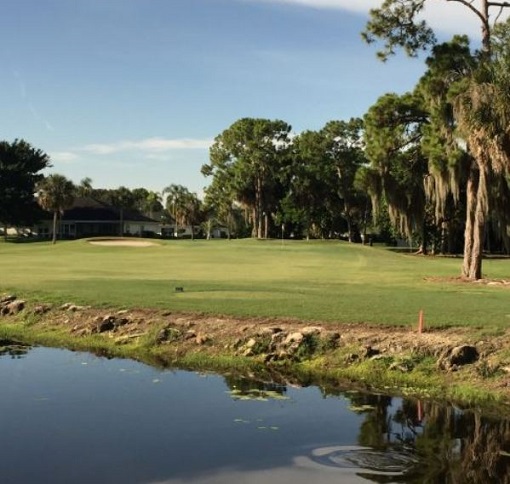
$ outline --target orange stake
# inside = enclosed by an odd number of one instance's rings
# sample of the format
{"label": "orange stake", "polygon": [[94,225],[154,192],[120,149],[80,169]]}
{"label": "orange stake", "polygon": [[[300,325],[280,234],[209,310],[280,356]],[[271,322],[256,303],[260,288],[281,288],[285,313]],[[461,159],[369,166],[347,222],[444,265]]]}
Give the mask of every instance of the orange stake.
{"label": "orange stake", "polygon": [[420,310],[419,313],[418,328],[418,332],[420,335],[423,331],[424,327],[424,323],[423,310]]}

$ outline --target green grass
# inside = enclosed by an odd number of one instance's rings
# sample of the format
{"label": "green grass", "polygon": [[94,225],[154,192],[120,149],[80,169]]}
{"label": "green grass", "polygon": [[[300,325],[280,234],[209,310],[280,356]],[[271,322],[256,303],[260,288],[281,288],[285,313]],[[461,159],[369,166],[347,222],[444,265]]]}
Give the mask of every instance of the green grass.
{"label": "green grass", "polygon": [[[169,241],[145,248],[94,246],[83,240],[69,242],[18,244],[0,243],[0,292],[12,292],[41,301],[66,302],[99,306],[163,308],[172,311],[188,311],[252,317],[289,317],[303,320],[378,323],[415,326],[420,308],[424,310],[426,325],[468,325],[486,328],[505,328],[510,321],[509,289],[478,284],[426,281],[427,277],[454,277],[460,273],[461,258],[422,257],[396,253],[380,248],[334,242],[227,240],[209,241]],[[510,260],[484,260],[484,275],[494,278],[510,278]],[[175,292],[177,286],[183,287],[185,292]]]}

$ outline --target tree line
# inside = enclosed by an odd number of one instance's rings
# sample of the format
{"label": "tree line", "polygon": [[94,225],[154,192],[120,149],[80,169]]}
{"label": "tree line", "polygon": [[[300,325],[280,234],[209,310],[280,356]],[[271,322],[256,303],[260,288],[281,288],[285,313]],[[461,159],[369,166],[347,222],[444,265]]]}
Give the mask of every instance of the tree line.
{"label": "tree line", "polygon": [[[209,162],[202,166],[201,173],[210,179],[203,202],[181,185],[171,185],[162,191],[163,196],[138,189],[93,190],[92,194],[120,207],[134,206],[146,212],[151,203],[164,205],[166,215],[182,226],[202,224],[208,234],[215,225],[226,227],[229,234],[261,238],[276,237],[337,238],[343,236],[350,241],[364,240],[377,231],[386,240],[400,236],[417,241],[421,252],[464,253],[462,275],[472,280],[481,277],[483,250],[508,252],[510,245],[508,234],[510,199],[510,22],[489,22],[492,9],[500,13],[509,6],[506,2],[447,0],[464,6],[479,19],[482,33],[481,48],[473,48],[467,36],[455,36],[447,42],[438,43],[433,31],[419,16],[429,0],[385,0],[379,8],[372,10],[363,36],[367,42],[383,42],[378,55],[385,61],[400,48],[413,57],[422,49],[428,52],[425,72],[412,91],[404,94],[387,93],[381,96],[362,118],[328,122],[322,129],[294,134],[290,125],[282,120],[244,118],[235,122],[216,137],[209,154]],[[0,177],[1,194],[0,221],[4,225],[31,219],[17,205],[23,199],[30,206],[29,184],[42,184],[38,171],[50,164],[47,156],[22,141],[0,144],[0,168],[4,171],[5,160],[20,158],[15,164],[30,175],[22,184],[10,171]],[[22,197],[11,196],[8,183],[21,188]]]}
{"label": "tree line", "polygon": [[204,216],[203,205],[196,194],[181,185],[173,184],[163,189],[161,193],[149,190],[143,187],[131,189],[123,186],[114,189],[94,188],[91,179],[87,177],[76,184],[61,174],[56,173],[45,176],[40,172],[51,166],[49,156],[24,140],[17,139],[12,142],[4,141],[0,142],[0,225],[6,238],[8,227],[32,227],[45,217],[44,211],[51,213],[53,218],[53,244],[56,240],[58,219],[72,205],[77,197],[90,197],[116,208],[119,213],[119,236],[123,235],[123,219],[126,212],[134,210],[152,219],[158,220],[163,224],[172,224],[176,232],[188,226],[193,237],[194,227],[203,222]]}
{"label": "tree line", "polygon": [[[457,223],[454,213],[463,207],[464,258],[461,275],[470,279],[482,278],[482,255],[485,248],[497,241],[508,251],[508,219],[510,152],[510,22],[499,20],[510,3],[497,0],[440,0],[444,6],[449,1],[466,9],[479,20],[482,40],[480,48],[472,49],[467,36],[454,36],[449,42],[438,43],[434,32],[420,16],[429,0],[385,0],[379,8],[371,10],[370,19],[363,34],[367,42],[383,42],[379,55],[384,61],[401,48],[409,55],[416,56],[420,50],[428,51],[427,70],[413,92],[400,96],[387,94],[366,115],[367,153],[379,175],[380,185],[371,188],[375,197],[385,196],[393,221],[399,222],[406,232],[417,226],[426,227],[427,219],[442,223],[442,229],[451,233]],[[419,171],[424,182],[415,184],[413,193],[414,203],[404,203],[410,199],[401,196],[406,189],[400,174],[407,168]]]}
{"label": "tree line", "polygon": [[401,47],[409,56],[416,56],[420,50],[427,51],[426,70],[413,91],[402,95],[387,93],[380,97],[361,120],[328,123],[320,132],[305,132],[292,139],[289,126],[282,121],[242,119],[217,137],[211,150],[210,163],[201,168],[204,175],[214,177],[207,195],[227,205],[233,201],[245,207],[251,223],[253,236],[267,236],[270,222],[281,223],[282,233],[285,225],[300,226],[307,234],[316,233],[320,235],[339,233],[334,215],[340,215],[346,225],[349,241],[353,239],[353,227],[366,226],[362,204],[369,196],[374,220],[385,214],[395,232],[419,240],[421,251],[464,252],[462,276],[472,280],[482,278],[482,257],[484,250],[509,250],[510,166],[510,21],[498,22],[501,15],[510,6],[509,2],[491,1],[442,0],[443,6],[449,1],[465,7],[479,20],[482,34],[481,48],[473,49],[467,36],[454,36],[450,41],[438,43],[434,32],[420,16],[428,0],[384,0],[380,8],[372,9],[363,37],[368,43],[383,42],[378,56],[385,61]]}

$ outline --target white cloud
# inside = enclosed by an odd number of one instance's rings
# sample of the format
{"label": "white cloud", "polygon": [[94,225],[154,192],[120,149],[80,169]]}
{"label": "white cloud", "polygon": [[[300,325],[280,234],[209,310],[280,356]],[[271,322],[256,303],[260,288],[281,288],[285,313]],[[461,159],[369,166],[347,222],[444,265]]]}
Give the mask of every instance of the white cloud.
{"label": "white cloud", "polygon": [[[445,0],[440,2],[429,0],[426,4],[424,17],[434,29],[438,32],[449,35],[457,33],[467,34],[475,38],[481,38],[481,26],[478,17],[464,5],[457,2]],[[318,9],[329,9],[342,10],[367,15],[371,9],[380,7],[384,0],[247,0],[252,2],[267,3],[275,3],[292,5]],[[473,5],[476,7],[480,6],[482,0],[473,0]],[[498,12],[496,8],[493,13],[493,18]],[[498,20],[504,20],[508,15],[502,17]]]}
{"label": "white cloud", "polygon": [[214,141],[211,139],[192,139],[188,138],[178,139],[150,138],[144,140],[134,141],[127,140],[106,144],[91,144],[80,148],[80,151],[101,155],[130,151],[141,151],[149,153],[170,151],[175,150],[202,149],[208,149]]}
{"label": "white cloud", "polygon": [[377,7],[377,2],[373,0],[250,0],[254,2],[275,3],[303,6],[318,9],[339,9],[362,13],[368,13],[369,9]]}
{"label": "white cloud", "polygon": [[50,153],[50,156],[51,160],[64,163],[71,162],[77,159],[78,157],[75,153],[71,152],[52,152],[54,153]]}

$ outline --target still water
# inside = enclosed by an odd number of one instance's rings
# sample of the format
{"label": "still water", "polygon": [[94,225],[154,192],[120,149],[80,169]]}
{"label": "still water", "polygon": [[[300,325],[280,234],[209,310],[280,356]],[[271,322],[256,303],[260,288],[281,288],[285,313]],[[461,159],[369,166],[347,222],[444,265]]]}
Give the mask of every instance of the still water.
{"label": "still water", "polygon": [[316,387],[296,388],[235,378],[181,371],[159,370],[134,361],[102,358],[87,354],[47,348],[33,348],[23,355],[0,355],[0,482],[4,484],[59,483],[153,483],[242,484],[367,483],[510,483],[510,422],[435,404],[339,390],[329,393]]}

